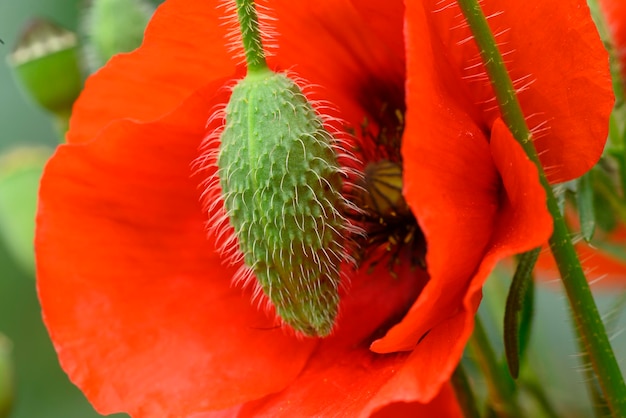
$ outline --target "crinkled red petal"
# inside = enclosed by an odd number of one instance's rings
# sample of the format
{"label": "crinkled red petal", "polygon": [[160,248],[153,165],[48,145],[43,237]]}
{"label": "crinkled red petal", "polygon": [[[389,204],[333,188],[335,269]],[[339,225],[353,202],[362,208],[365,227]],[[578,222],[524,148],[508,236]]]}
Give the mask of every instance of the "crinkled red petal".
{"label": "crinkled red petal", "polygon": [[403,140],[404,176],[405,197],[418,219],[428,245],[427,264],[431,279],[411,312],[418,312],[421,319],[419,327],[395,327],[384,339],[374,343],[373,350],[381,352],[413,349],[418,341],[436,324],[460,309],[458,302],[465,292],[468,280],[483,258],[495,227],[495,218],[499,204],[500,181],[490,153],[488,140],[466,111],[464,99],[459,95],[446,63],[441,57],[436,40],[430,38],[426,14],[420,4],[407,5],[407,46],[408,66],[406,127]]}
{"label": "crinkled red petal", "polygon": [[[90,79],[75,111],[67,145],[60,148],[47,167],[42,184],[37,236],[39,289],[47,324],[65,370],[101,412],[127,411],[135,417],[201,415],[207,410],[224,408],[272,393],[285,387],[303,367],[316,343],[296,340],[272,328],[273,321],[250,304],[250,295],[229,285],[234,269],[224,268],[206,234],[198,187],[200,182],[191,171],[211,112],[227,98],[226,80],[238,70],[223,46],[225,29],[217,24],[220,14],[210,2],[171,0],[161,7],[149,27],[142,48],[116,59]],[[281,54],[269,60],[277,68],[289,68],[318,85],[319,95],[342,108],[341,117],[356,127],[367,115],[381,109],[362,109],[368,95],[388,85],[402,88],[404,58],[391,53],[399,50],[401,2],[393,2],[395,21],[387,22],[371,14],[371,2],[362,2],[363,9],[347,1],[319,2],[307,9],[299,3],[285,1],[272,4],[279,19]],[[350,341],[352,345],[369,335],[400,307],[404,309],[416,295],[393,280],[394,289],[402,289],[399,306],[395,298],[380,299],[380,291],[352,293],[359,309],[345,308],[334,344]],[[385,24],[392,25],[395,33],[384,39]],[[374,31],[368,32],[366,18],[376,22]],[[379,304],[358,302],[375,295]],[[288,43],[292,39],[308,39],[304,44]],[[365,69],[374,73],[369,77],[360,76]],[[392,37],[396,43],[391,49],[386,45]],[[303,54],[302,44],[312,49]]]}
{"label": "crinkled red petal", "polygon": [[126,121],[114,122],[89,143],[61,146],[47,166],[42,180],[36,242],[39,293],[46,323],[64,369],[100,412],[107,413],[126,411],[136,418],[160,417],[173,418],[204,410],[226,408],[282,389],[299,373],[316,344],[311,340],[298,340],[273,327],[274,321],[252,304],[250,295],[230,283],[235,269],[224,267],[206,231],[206,216],[201,209],[197,179],[193,178],[191,164],[204,137],[205,122],[211,110],[201,93],[189,99],[173,113],[153,123],[143,124]]}
{"label": "crinkled red petal", "polygon": [[432,412],[432,416],[454,417],[453,411],[458,411],[456,400],[449,398],[450,390],[445,391],[430,405],[418,404],[415,391],[411,390],[416,386],[417,374],[402,374],[403,384],[396,392],[381,391],[405,365],[409,353],[397,353],[386,355],[372,353],[368,348],[368,340],[380,326],[383,331],[387,327],[389,318],[397,318],[410,305],[426,278],[426,273],[420,269],[413,269],[404,264],[397,273],[397,277],[392,277],[385,266],[380,266],[372,273],[362,272],[354,279],[349,293],[342,300],[342,313],[336,334],[322,341],[301,374],[283,391],[243,406],[238,412],[238,417],[267,416],[366,416],[391,404],[403,402],[411,405],[396,405],[395,408],[405,408]]}
{"label": "crinkled red petal", "polygon": [[133,52],[116,56],[108,64],[87,80],[85,89],[75,104],[67,137],[68,143],[77,143],[91,140],[108,124],[118,119],[127,119],[139,122],[154,120],[172,111],[186,98],[209,82],[234,76],[236,62],[225,45],[226,29],[221,18],[224,13],[219,1],[169,0],[160,6],[148,26],[142,46]]}
{"label": "crinkled red petal", "polygon": [[402,33],[404,3],[399,0],[390,0],[383,5],[373,0],[360,1],[352,0],[329,0],[305,3],[291,0],[273,0],[266,2],[271,14],[278,20],[272,25],[278,35],[267,43],[271,46],[274,42],[278,46],[275,57],[269,57],[270,66],[291,71],[303,79],[306,93],[310,98],[322,100],[318,107],[325,114],[338,117],[344,124],[358,131],[365,120],[372,122],[378,119],[384,106],[395,106],[397,103],[389,103],[390,98],[402,98],[405,75],[404,47]]}
{"label": "crinkled red petal", "polygon": [[[373,343],[372,348],[377,351],[414,348],[405,366],[396,377],[406,374],[419,376],[415,390],[419,394],[418,399],[424,402],[431,400],[440,386],[449,378],[462,354],[465,345],[473,329],[473,320],[481,295],[481,288],[496,263],[503,258],[529,250],[540,245],[548,239],[552,230],[552,220],[546,208],[544,191],[539,183],[536,169],[528,159],[501,120],[496,120],[493,126],[489,153],[501,179],[502,185],[497,212],[493,214],[493,232],[478,263],[471,267],[474,257],[471,239],[465,239],[466,233],[472,231],[471,223],[463,222],[467,209],[440,193],[438,188],[430,188],[434,173],[420,168],[420,173],[427,182],[416,192],[426,204],[415,212],[422,223],[429,245],[427,259],[431,276],[428,284],[405,318],[382,339]],[[454,254],[454,263],[450,263],[448,243],[464,239],[465,249],[462,244]],[[428,211],[435,208],[445,213],[457,214],[457,220],[428,216]],[[391,380],[388,385],[391,392],[398,391],[402,381]],[[476,171],[467,166],[466,177],[476,176]],[[453,267],[458,264],[467,266],[466,272]],[[454,184],[458,184],[460,178],[450,180]],[[438,238],[430,241],[430,233]]]}
{"label": "crinkled red petal", "polygon": [[[419,375],[417,390],[421,401],[429,401],[451,374],[473,329],[473,318],[480,299],[480,290],[490,271],[499,259],[540,246],[550,235],[552,225],[536,170],[499,118],[490,127],[491,135],[489,141],[459,103],[453,88],[448,81],[444,59],[437,57],[432,41],[423,29],[426,17],[420,5],[408,6],[408,55],[407,122],[403,146],[405,166],[405,195],[423,230],[428,244],[427,262],[430,280],[416,302],[402,321],[371,346],[374,351],[383,352],[413,349],[408,364],[397,376],[407,373]],[[389,384],[389,391],[397,390],[393,380]]]}

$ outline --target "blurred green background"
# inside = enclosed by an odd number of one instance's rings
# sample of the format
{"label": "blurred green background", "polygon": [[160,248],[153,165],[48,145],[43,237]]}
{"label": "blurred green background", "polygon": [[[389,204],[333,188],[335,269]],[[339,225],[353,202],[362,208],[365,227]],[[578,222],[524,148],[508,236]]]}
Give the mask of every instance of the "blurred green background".
{"label": "blurred green background", "polygon": [[[15,249],[5,241],[0,240],[0,333],[6,335],[12,342],[16,389],[15,403],[11,418],[89,418],[98,416],[79,390],[72,385],[59,367],[55,354],[42,322],[36,294],[33,266],[28,264],[29,257],[16,256]],[[48,18],[71,30],[76,31],[84,0],[0,0],[0,37],[4,42],[0,49],[3,58],[0,63],[0,154],[5,154],[17,146],[46,146],[52,148],[60,141],[52,119],[24,96],[17,86],[6,58],[14,46],[21,28],[28,20],[38,16]],[[543,289],[539,290],[535,331],[532,336],[530,360],[550,396],[565,417],[590,417],[591,411],[577,352],[576,339],[572,332],[565,301],[561,292]],[[492,279],[486,289],[486,301],[480,309],[495,346],[501,345],[501,313],[509,274],[505,272],[503,281]],[[7,202],[2,201],[5,190],[0,183],[0,236],[16,233],[10,229],[18,223],[5,216]],[[613,340],[619,358],[626,358],[626,333],[618,333],[625,328],[623,314],[619,312],[622,321],[617,321]],[[35,198],[37,179],[36,174],[24,177],[16,187],[20,189],[25,202]],[[602,312],[609,312],[619,296],[605,294],[599,296]],[[14,217],[32,218],[32,209],[26,208],[19,214],[12,208]],[[21,204],[18,200],[7,203]]]}

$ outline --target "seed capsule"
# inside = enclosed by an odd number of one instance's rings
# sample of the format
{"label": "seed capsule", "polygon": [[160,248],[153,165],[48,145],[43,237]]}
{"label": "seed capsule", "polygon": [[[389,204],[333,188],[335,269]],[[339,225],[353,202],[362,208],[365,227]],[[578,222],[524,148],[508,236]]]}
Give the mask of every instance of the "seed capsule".
{"label": "seed capsule", "polygon": [[265,70],[252,72],[235,86],[226,111],[226,124],[220,139],[221,143],[218,160],[218,172],[225,208],[236,234],[245,263],[253,272],[262,290],[274,306],[281,319],[299,333],[309,336],[326,336],[331,332],[337,315],[339,302],[340,264],[346,257],[343,247],[345,220],[341,213],[344,200],[341,194],[342,178],[331,136],[324,128],[321,120],[295,83],[285,75]]}

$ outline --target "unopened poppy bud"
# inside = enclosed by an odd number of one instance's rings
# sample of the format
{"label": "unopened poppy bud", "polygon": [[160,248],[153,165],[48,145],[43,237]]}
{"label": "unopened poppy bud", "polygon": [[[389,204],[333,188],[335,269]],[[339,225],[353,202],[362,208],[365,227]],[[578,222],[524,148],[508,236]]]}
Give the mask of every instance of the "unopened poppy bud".
{"label": "unopened poppy bud", "polygon": [[221,146],[218,160],[219,176],[226,210],[237,237],[245,262],[252,270],[262,290],[272,303],[281,319],[298,332],[310,336],[325,336],[331,332],[337,315],[339,301],[340,265],[345,257],[343,245],[346,221],[341,212],[344,200],[341,194],[342,179],[331,135],[326,131],[320,118],[295,83],[285,75],[265,69],[252,72],[235,86],[226,111],[226,125],[221,137]]}
{"label": "unopened poppy bud", "polygon": [[55,115],[62,121],[67,121],[71,112],[72,106],[82,88],[82,80],[77,49],[77,39],[75,34],[47,20],[37,19],[29,23],[22,33],[15,48],[9,57],[9,62],[14,69],[15,74],[25,92],[38,104]]}
{"label": "unopened poppy bud", "polygon": [[145,1],[139,0],[92,0],[88,6],[86,12],[83,16],[82,26],[86,39],[86,61],[91,71],[95,71],[104,65],[110,58],[119,53],[129,52],[140,46],[143,39],[144,31],[154,11],[154,7]]}
{"label": "unopened poppy bud", "polygon": [[79,62],[76,35],[69,31],[47,20],[37,19],[29,23],[22,33],[15,48],[8,59],[9,63],[14,69],[15,75],[26,95],[32,97],[36,103],[54,115],[63,134],[67,128],[67,122],[72,111],[72,107],[82,88],[82,77]]}

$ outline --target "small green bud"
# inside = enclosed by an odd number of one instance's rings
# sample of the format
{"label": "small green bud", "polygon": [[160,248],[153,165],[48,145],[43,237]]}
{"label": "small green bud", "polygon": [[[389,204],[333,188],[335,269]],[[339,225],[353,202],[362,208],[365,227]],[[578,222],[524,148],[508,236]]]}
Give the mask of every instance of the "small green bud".
{"label": "small green bud", "polygon": [[218,160],[218,172],[226,211],[234,228],[245,263],[253,272],[262,290],[274,306],[280,318],[298,332],[308,336],[327,336],[332,330],[339,305],[340,264],[346,259],[344,247],[346,221],[342,214],[344,199],[341,194],[342,177],[331,135],[324,128],[322,121],[296,84],[285,75],[265,69],[252,72],[235,86],[226,111],[226,125],[220,138],[221,142]]}
{"label": "small green bud", "polygon": [[9,57],[9,63],[14,69],[14,73],[24,91],[38,104],[61,120],[62,124],[66,122],[71,112],[72,106],[82,89],[82,80],[77,49],[77,39],[75,34],[46,20],[36,19],[28,24],[20,37],[15,49]]}
{"label": "small green bud", "polygon": [[95,71],[104,65],[110,58],[119,53],[129,52],[140,46],[142,42],[145,28],[154,12],[154,6],[141,0],[92,0],[83,16],[82,26],[86,39],[86,61],[91,71]]}

